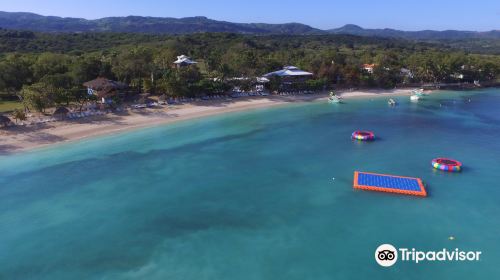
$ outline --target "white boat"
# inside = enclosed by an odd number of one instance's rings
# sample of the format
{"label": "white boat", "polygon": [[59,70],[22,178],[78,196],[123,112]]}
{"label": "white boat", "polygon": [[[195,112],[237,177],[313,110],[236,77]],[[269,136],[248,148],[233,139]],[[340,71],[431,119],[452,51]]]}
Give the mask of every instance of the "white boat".
{"label": "white boat", "polygon": [[413,90],[412,93],[414,95],[418,95],[416,96],[422,97],[428,94],[424,93],[424,90],[423,89],[419,89],[417,90]]}
{"label": "white boat", "polygon": [[421,98],[421,96],[417,95],[411,95],[410,98],[410,100],[414,102],[418,102]]}
{"label": "white boat", "polygon": [[332,91],[331,93],[330,91],[330,97],[329,95],[328,102],[331,103],[341,103],[342,99],[342,97],[337,95]]}
{"label": "white boat", "polygon": [[393,106],[397,105],[397,102],[393,99],[392,98],[388,100],[388,104],[391,106]]}
{"label": "white boat", "polygon": [[335,97],[329,97],[328,102],[331,103],[341,103],[341,100]]}

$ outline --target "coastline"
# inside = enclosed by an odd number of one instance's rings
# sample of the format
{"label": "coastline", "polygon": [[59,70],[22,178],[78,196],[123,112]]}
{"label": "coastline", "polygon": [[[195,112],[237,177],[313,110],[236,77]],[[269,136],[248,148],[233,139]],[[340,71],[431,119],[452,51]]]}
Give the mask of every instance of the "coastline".
{"label": "coastline", "polygon": [[[276,96],[272,95],[263,97],[245,97],[229,100],[205,101],[152,109],[128,110],[124,112],[86,118],[85,119],[60,121],[34,126],[24,127],[16,126],[0,130],[0,155],[6,155],[45,147],[61,143],[71,142],[94,137],[120,133],[137,129],[169,124],[181,121],[228,113],[264,108],[268,108],[287,104],[326,101],[329,93],[325,93],[306,95]],[[371,90],[349,91],[338,91],[339,95],[346,99],[359,98],[401,96],[410,95],[413,89],[397,89],[393,90]]]}

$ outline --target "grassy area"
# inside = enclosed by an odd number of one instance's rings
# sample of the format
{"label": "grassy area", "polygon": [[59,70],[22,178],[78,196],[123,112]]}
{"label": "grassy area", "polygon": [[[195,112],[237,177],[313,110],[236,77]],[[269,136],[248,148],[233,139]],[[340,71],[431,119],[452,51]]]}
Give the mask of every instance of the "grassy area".
{"label": "grassy area", "polygon": [[17,101],[0,101],[0,113],[10,112],[16,109],[23,109],[23,106],[21,102]]}

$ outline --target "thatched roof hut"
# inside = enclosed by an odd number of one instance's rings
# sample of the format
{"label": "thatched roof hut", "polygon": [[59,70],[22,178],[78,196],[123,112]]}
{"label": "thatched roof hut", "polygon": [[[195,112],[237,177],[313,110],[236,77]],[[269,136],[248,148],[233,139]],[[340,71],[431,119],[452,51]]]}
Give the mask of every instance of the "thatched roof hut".
{"label": "thatched roof hut", "polygon": [[6,126],[10,123],[11,123],[10,117],[9,119],[7,116],[0,115],[0,123],[2,126]]}
{"label": "thatched roof hut", "polygon": [[87,87],[89,94],[93,94],[101,98],[106,98],[117,93],[118,90],[122,90],[128,87],[126,84],[120,82],[107,79],[101,77],[84,83],[83,86]]}
{"label": "thatched roof hut", "polygon": [[69,113],[69,109],[68,109],[65,107],[59,107],[54,111],[53,115],[65,115]]}
{"label": "thatched roof hut", "polygon": [[53,115],[56,116],[60,116],[61,118],[61,119],[65,117],[70,111],[65,107],[59,107],[54,111]]}

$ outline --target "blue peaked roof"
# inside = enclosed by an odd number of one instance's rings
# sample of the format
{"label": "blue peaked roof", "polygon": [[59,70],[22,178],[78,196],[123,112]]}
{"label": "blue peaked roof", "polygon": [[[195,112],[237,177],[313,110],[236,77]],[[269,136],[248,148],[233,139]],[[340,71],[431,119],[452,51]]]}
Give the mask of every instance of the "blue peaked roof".
{"label": "blue peaked roof", "polygon": [[262,76],[264,77],[279,76],[279,77],[296,76],[310,76],[314,75],[312,73],[301,70],[298,68],[294,66],[287,66],[280,70],[273,72],[268,73]]}

